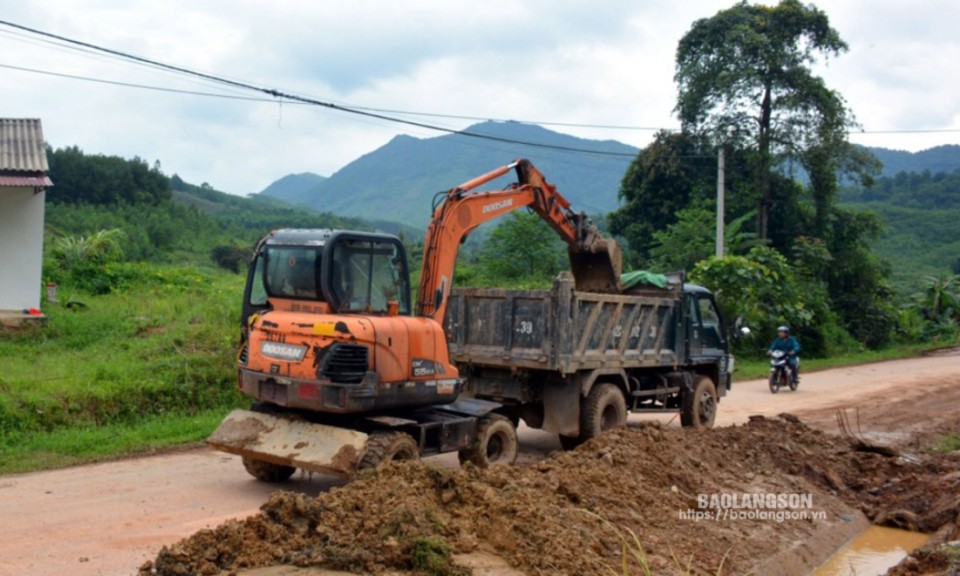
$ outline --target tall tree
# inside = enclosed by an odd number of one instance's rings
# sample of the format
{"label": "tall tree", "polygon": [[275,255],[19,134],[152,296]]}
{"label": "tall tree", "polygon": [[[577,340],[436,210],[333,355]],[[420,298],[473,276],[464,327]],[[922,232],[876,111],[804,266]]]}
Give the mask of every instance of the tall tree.
{"label": "tall tree", "polygon": [[[761,238],[768,238],[774,169],[788,158],[797,161],[810,172],[813,167],[817,176],[825,175],[835,164],[823,164],[824,154],[811,154],[811,150],[823,150],[829,159],[847,151],[845,132],[854,123],[842,97],[810,70],[819,57],[835,56],[847,50],[847,46],[821,10],[796,0],[782,0],[776,7],[753,5],[743,1],[709,18],[698,20],[680,41],[677,52],[675,78],[680,91],[676,108],[684,130],[705,135],[716,144],[728,144],[754,152],[754,182],[758,232]],[[827,198],[833,191],[820,187],[821,194]]]}
{"label": "tall tree", "polygon": [[612,232],[626,239],[630,249],[628,254],[635,265],[643,265],[650,255],[650,251],[656,244],[654,234],[665,229],[677,221],[677,213],[693,202],[705,201],[712,196],[716,178],[716,163],[711,152],[704,150],[703,143],[690,134],[661,131],[655,137],[654,141],[643,149],[629,167],[622,180],[619,196],[623,206],[610,214],[609,223]]}
{"label": "tall tree", "polygon": [[561,270],[568,266],[563,243],[557,235],[538,215],[524,211],[510,213],[494,230],[481,247],[478,262],[480,268],[489,279],[498,279],[514,282],[522,280],[544,280],[551,279]]}

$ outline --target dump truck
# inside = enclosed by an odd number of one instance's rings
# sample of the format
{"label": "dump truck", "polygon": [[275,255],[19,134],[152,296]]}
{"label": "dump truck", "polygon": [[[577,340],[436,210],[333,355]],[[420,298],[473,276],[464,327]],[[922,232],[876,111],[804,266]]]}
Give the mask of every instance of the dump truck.
{"label": "dump truck", "polygon": [[[513,463],[518,451],[518,421],[556,432],[568,448],[624,421],[627,410],[680,409],[691,425],[711,425],[719,395],[715,384],[728,387],[731,364],[717,316],[717,350],[692,347],[691,306],[701,306],[699,293],[681,282],[672,289],[622,292],[620,248],[563,197],[528,160],[520,159],[437,195],[424,243],[423,267],[416,303],[412,300],[408,262],[403,244],[396,236],[350,231],[288,229],[271,232],[257,243],[249,266],[243,305],[238,370],[238,388],[255,401],[251,409],[231,412],[207,441],[215,448],[241,456],[248,473],[263,481],[283,481],[298,468],[346,476],[387,461],[457,451],[461,461],[483,466]],[[567,244],[571,268],[550,292],[525,292],[453,290],[452,282],[458,249],[468,234],[482,224],[525,206],[543,218]],[[518,181],[500,189],[477,189],[513,171]],[[531,298],[541,302],[543,317],[528,316],[525,302]],[[703,302],[713,302],[704,290]]]}
{"label": "dump truck", "polygon": [[521,419],[529,426],[558,434],[562,446],[570,449],[610,428],[626,424],[627,413],[679,413],[683,427],[711,427],[715,420],[719,399],[731,389],[734,358],[728,351],[725,327],[712,293],[703,287],[685,282],[682,273],[663,277],[663,286],[640,284],[619,294],[578,291],[570,275],[561,274],[550,290],[453,289],[444,325],[451,357],[466,380],[464,396],[500,403],[498,411],[517,423]]}

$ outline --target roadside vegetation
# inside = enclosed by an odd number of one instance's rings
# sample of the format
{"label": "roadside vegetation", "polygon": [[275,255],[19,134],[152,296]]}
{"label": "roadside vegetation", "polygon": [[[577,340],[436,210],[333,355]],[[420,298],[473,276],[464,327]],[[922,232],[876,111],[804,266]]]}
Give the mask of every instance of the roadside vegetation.
{"label": "roadside vegetation", "polygon": [[[901,175],[877,180],[879,163],[868,151],[850,145],[845,135],[857,126],[842,97],[811,72],[817,58],[840,57],[847,47],[821,10],[792,0],[771,8],[742,3],[695,23],[681,41],[676,62],[678,133],[661,132],[633,161],[622,180],[619,209],[595,219],[624,245],[628,269],[687,270],[689,278],[714,290],[727,321],[741,379],[766,375],[763,354],[779,323],[792,326],[803,344],[804,370],[912,356],[925,347],[956,345],[960,336],[960,275],[953,211],[960,210],[956,197],[959,175]],[[264,198],[239,198],[165,174],[159,163],[89,154],[74,147],[47,150],[54,187],[48,193],[44,282],[58,284],[58,303],[44,302],[46,325],[0,332],[0,473],[66,465],[126,453],[201,441],[228,409],[246,403],[234,390],[236,346],[244,270],[253,242],[271,229],[282,227],[378,229],[400,235],[408,245],[415,287],[419,278],[423,228],[312,212]],[[565,245],[534,214],[513,213],[497,227],[476,233],[462,248],[455,281],[458,285],[545,289],[566,265]],[[727,162],[726,254],[713,257],[716,157],[722,148]],[[737,336],[744,325],[752,329],[751,337]],[[891,222],[886,229],[873,207]],[[943,247],[927,249],[940,236]]]}
{"label": "roadside vegetation", "polygon": [[57,182],[48,199],[43,282],[57,284],[57,303],[43,299],[46,324],[0,331],[0,474],[47,468],[202,441],[230,408],[247,404],[235,390],[235,357],[245,265],[255,239],[278,226],[374,229],[364,221],[297,210],[270,202],[233,197],[204,186],[193,186],[142,161],[86,154],[75,148],[48,150],[52,178]]}
{"label": "roadside vegetation", "polygon": [[225,410],[242,402],[233,385],[236,335],[241,277],[214,269],[195,269],[139,264],[125,264],[109,268],[125,280],[121,287],[100,295],[67,285],[61,288],[59,305],[47,302],[43,308],[48,317],[46,325],[0,332],[0,354],[4,367],[0,380],[0,473],[50,467],[202,439]]}

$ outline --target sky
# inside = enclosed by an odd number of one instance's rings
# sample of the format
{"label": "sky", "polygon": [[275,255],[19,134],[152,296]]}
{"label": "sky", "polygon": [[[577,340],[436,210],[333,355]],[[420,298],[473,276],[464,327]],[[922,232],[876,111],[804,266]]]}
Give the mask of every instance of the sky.
{"label": "sky", "polygon": [[[735,4],[730,0],[527,0],[492,2],[449,0],[372,1],[240,0],[35,0],[0,4],[0,19],[162,62],[343,105],[484,118],[641,128],[548,127],[585,138],[615,139],[641,148],[650,141],[655,129],[679,127],[675,115],[674,55],[678,41],[694,22]],[[164,172],[235,194],[256,193],[285,174],[307,172],[328,175],[401,133],[425,139],[441,133],[288,102],[239,100],[136,89],[16,70],[11,67],[174,89],[248,97],[261,96],[88,52],[74,50],[0,25],[0,117],[41,117],[47,141],[54,147],[78,145],[83,151],[160,161]],[[821,0],[818,4],[849,46],[849,52],[816,65],[814,70],[845,97],[862,129],[850,139],[859,144],[915,151],[960,141],[960,37],[954,28],[960,19],[960,3],[950,0]],[[457,131],[476,121],[439,117],[404,116]],[[927,133],[881,133],[919,130]]]}

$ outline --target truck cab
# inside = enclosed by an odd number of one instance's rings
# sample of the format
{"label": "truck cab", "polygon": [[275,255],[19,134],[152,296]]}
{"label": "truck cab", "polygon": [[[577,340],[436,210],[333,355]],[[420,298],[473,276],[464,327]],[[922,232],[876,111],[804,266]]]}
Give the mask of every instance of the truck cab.
{"label": "truck cab", "polygon": [[680,315],[686,335],[682,344],[685,348],[685,355],[691,365],[698,366],[716,381],[718,395],[723,396],[731,389],[734,364],[733,356],[729,354],[726,328],[713,295],[708,289],[695,284],[685,283],[683,287],[684,313]]}

